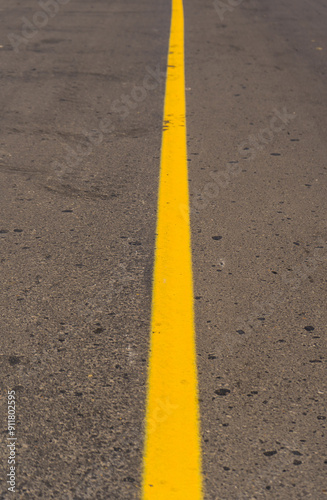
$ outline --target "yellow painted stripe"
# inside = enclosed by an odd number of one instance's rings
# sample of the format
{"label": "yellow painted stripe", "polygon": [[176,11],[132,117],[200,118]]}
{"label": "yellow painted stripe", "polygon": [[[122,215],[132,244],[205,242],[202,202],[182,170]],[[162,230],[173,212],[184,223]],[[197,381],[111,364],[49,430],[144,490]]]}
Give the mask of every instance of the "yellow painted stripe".
{"label": "yellow painted stripe", "polygon": [[193,299],[192,265],[189,214],[188,174],[187,166],[185,103],[184,58],[184,17],[182,0],[172,0],[172,13],[165,98],[158,209],[157,233],[153,289],[150,354],[146,420],[146,432],[142,495],[144,500],[198,500],[202,498],[201,455],[199,432],[199,421]]}

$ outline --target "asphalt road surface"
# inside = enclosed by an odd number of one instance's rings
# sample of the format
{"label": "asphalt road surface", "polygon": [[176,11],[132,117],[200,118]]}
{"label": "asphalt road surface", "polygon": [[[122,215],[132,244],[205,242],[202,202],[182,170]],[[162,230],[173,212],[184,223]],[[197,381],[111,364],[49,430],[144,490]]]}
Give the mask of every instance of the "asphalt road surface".
{"label": "asphalt road surface", "polygon": [[[171,2],[162,0],[81,1],[3,0],[0,7],[0,63],[1,137],[0,141],[1,337],[0,365],[1,499],[93,499],[126,500],[141,498],[151,317],[152,282],[156,232],[161,141],[167,123],[162,122],[171,16]],[[327,260],[326,204],[327,60],[327,0],[189,0],[184,2],[186,119],[200,428],[203,498],[210,500],[277,499],[325,499],[327,494],[326,274]],[[8,399],[16,409],[9,412],[13,435],[8,433]],[[173,493],[165,499],[194,500]],[[9,458],[15,457],[15,469],[10,469]],[[7,489],[13,480],[15,493]]]}

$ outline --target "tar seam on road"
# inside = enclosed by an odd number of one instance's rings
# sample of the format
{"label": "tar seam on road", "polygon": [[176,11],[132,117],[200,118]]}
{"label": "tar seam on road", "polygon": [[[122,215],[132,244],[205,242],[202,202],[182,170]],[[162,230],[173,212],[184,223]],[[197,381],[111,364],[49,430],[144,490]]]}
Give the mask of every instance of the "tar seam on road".
{"label": "tar seam on road", "polygon": [[[150,353],[148,379],[145,449],[144,453],[142,499],[147,500],[200,500],[202,495],[201,450],[194,319],[191,242],[189,216],[189,201],[186,138],[184,56],[184,17],[182,0],[172,0],[172,11],[165,98],[159,188],[157,230],[153,286]],[[181,212],[180,206],[187,206],[187,217]]]}

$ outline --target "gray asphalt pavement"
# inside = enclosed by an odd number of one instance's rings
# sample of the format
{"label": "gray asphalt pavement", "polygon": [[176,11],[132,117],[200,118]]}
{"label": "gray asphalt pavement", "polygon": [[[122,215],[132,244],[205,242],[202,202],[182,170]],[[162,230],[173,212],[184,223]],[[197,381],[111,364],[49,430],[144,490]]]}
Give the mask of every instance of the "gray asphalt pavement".
{"label": "gray asphalt pavement", "polygon": [[[170,3],[162,0],[83,1],[79,0],[36,1],[4,0],[0,7],[0,61],[1,137],[0,144],[1,344],[0,359],[1,499],[94,499],[127,500],[140,498],[154,247],[165,78],[170,20]],[[325,499],[327,494],[326,401],[326,290],[327,252],[326,211],[327,53],[327,0],[202,0],[185,1],[185,55],[189,175],[204,491],[207,500],[280,499]],[[8,391],[16,391],[15,493],[8,491]]]}

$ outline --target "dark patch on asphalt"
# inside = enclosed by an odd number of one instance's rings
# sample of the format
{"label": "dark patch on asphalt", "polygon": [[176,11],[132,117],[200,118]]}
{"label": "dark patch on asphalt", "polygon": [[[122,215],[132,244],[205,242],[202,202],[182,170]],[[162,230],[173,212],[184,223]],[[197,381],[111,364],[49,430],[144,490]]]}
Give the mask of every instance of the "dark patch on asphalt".
{"label": "dark patch on asphalt", "polygon": [[21,358],[17,356],[13,355],[9,356],[8,360],[10,365],[13,366],[14,366],[21,363]]}
{"label": "dark patch on asphalt", "polygon": [[100,327],[97,328],[92,332],[98,334],[103,332],[104,330],[104,328]]}
{"label": "dark patch on asphalt", "polygon": [[215,393],[216,394],[220,396],[224,396],[228,395],[231,391],[228,389],[224,388],[220,388],[220,389],[214,391]]}
{"label": "dark patch on asphalt", "polygon": [[271,450],[273,451],[267,451],[263,453],[265,456],[270,457],[278,453],[277,452],[276,450]]}

